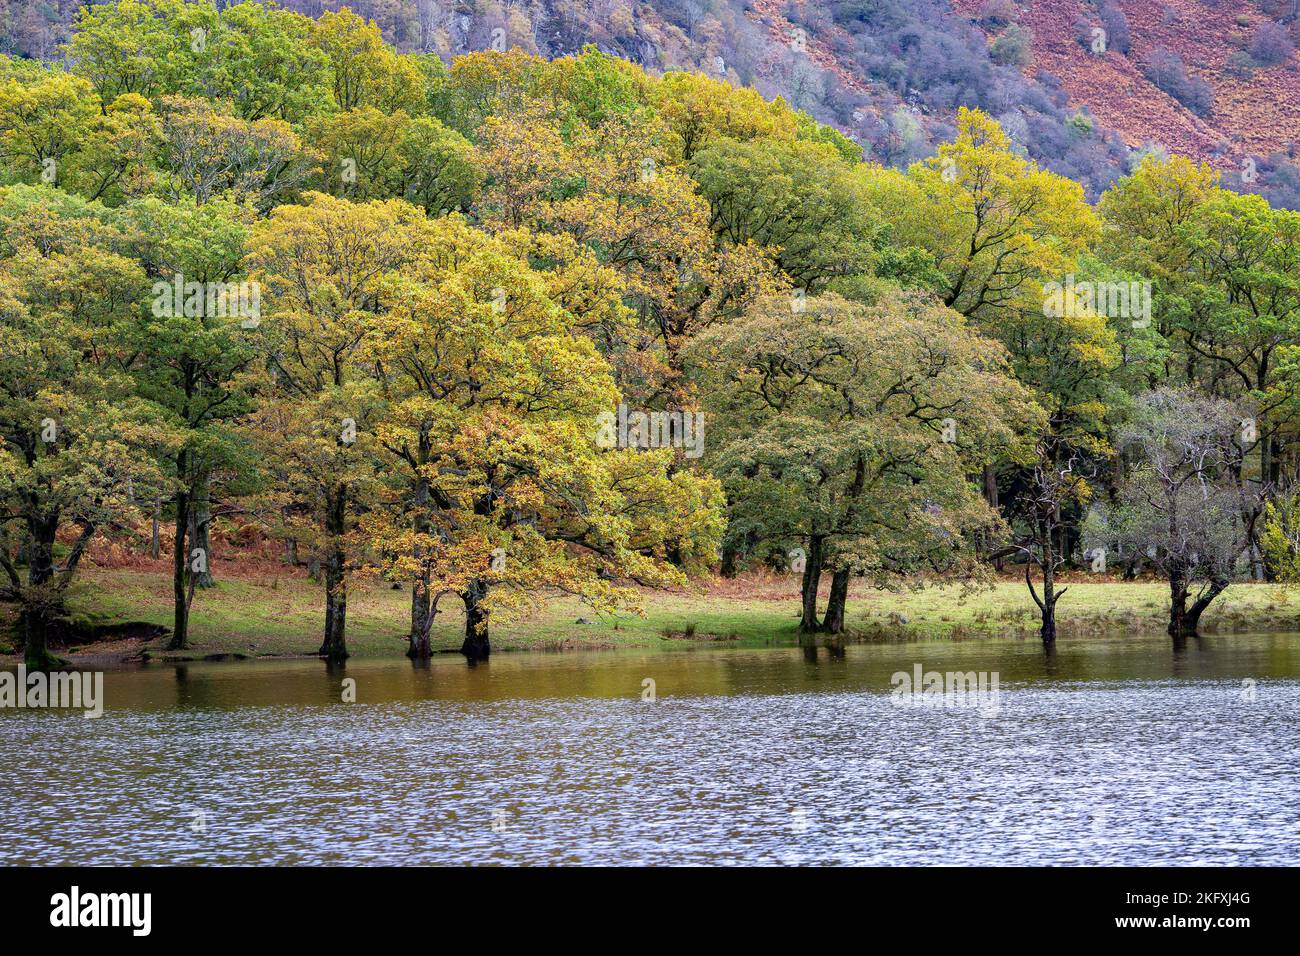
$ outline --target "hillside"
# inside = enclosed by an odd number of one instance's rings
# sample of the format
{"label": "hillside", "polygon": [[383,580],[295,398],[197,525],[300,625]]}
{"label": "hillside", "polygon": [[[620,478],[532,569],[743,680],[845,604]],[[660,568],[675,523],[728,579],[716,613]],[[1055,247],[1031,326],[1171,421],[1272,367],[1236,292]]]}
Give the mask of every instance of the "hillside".
{"label": "hillside", "polygon": [[[1229,188],[1264,193],[1275,205],[1300,206],[1300,171],[1293,165],[1300,133],[1300,65],[1291,43],[1300,29],[1300,0],[1034,0],[1018,4],[1011,0],[472,0],[282,0],[280,5],[313,16],[345,5],[374,20],[399,50],[450,56],[495,45],[516,47],[551,58],[573,53],[589,43],[657,72],[674,69],[701,71],[785,100],[852,137],[875,161],[899,167],[932,153],[937,143],[951,138],[958,106],[978,107],[996,117],[1018,147],[1045,167],[1081,182],[1093,198],[1131,167],[1133,149],[1160,148],[1206,160],[1222,170]],[[0,53],[55,59],[81,0],[0,0]],[[1113,35],[1103,55],[1090,52],[1090,30],[1105,25]],[[1273,30],[1272,42],[1258,50],[1260,30]]]}
{"label": "hillside", "polygon": [[[1105,127],[1116,130],[1132,149],[1155,143],[1167,150],[1205,159],[1230,176],[1241,174],[1250,158],[1258,165],[1268,156],[1283,152],[1293,159],[1300,142],[1300,64],[1294,51],[1270,66],[1249,56],[1252,37],[1276,21],[1249,0],[1160,0],[1113,0],[1109,5],[1120,10],[1131,38],[1124,52],[1112,42],[1103,54],[1095,54],[1076,38],[1076,22],[1083,20],[1091,27],[1105,28],[1098,6],[1084,0],[1036,0],[1018,7],[1019,21],[1032,31],[1032,58],[1025,72],[1046,71],[1059,79],[1073,105],[1085,106]],[[1179,56],[1189,75],[1207,83],[1212,95],[1212,107],[1201,116],[1157,85],[1143,68],[1162,47]],[[953,0],[957,11],[977,21],[988,6],[987,0]],[[1297,30],[1295,3],[1266,5]]]}

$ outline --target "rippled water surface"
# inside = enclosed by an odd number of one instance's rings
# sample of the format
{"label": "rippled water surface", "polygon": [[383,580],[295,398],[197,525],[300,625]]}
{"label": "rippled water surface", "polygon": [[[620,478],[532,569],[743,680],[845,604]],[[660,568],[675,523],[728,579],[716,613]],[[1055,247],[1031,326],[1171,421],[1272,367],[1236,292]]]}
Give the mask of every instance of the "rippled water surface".
{"label": "rippled water surface", "polygon": [[[150,666],[106,674],[107,710],[98,721],[65,711],[0,711],[0,819],[6,821],[0,864],[387,863],[1300,864],[1300,634],[1204,638],[1178,651],[1162,639],[1086,640],[1065,644],[1051,661],[1030,641],[864,645],[810,659],[798,648],[500,655],[477,669],[448,656],[421,670],[404,661],[354,662],[340,672],[315,661]],[[932,670],[988,671],[999,676],[997,707],[900,707],[890,694],[892,673]],[[346,678],[356,680],[356,703],[341,701]]]}

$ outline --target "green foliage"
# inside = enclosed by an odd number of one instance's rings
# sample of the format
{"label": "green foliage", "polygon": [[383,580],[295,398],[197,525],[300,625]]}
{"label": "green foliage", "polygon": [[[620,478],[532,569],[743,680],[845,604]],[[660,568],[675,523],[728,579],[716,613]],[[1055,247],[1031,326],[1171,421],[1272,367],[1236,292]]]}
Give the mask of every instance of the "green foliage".
{"label": "green foliage", "polygon": [[[144,272],[128,254],[120,218],[98,205],[47,187],[14,186],[0,189],[0,545],[0,594],[19,602],[28,621],[28,663],[46,666],[44,625],[61,613],[62,597],[91,538],[130,506],[132,483],[156,486],[160,478],[152,456],[166,453],[176,439],[160,410],[136,391],[124,366],[130,355],[130,332],[146,289]],[[55,547],[60,530],[76,528],[74,549],[56,566]],[[21,575],[14,558],[21,545],[27,567]]]}
{"label": "green foliage", "polygon": [[313,123],[308,138],[323,156],[322,184],[332,192],[357,200],[397,196],[435,213],[448,210],[469,210],[483,181],[470,144],[462,136],[431,117],[411,117],[401,111],[389,115],[372,107],[322,115]]}
{"label": "green foliage", "polygon": [[1091,135],[1094,129],[1094,124],[1091,118],[1082,111],[1071,116],[1067,123],[1067,127],[1077,135],[1085,137]]}
{"label": "green foliage", "polygon": [[965,475],[999,453],[1012,452],[1042,421],[1026,390],[1007,376],[1007,357],[1000,347],[974,333],[959,316],[918,292],[869,308],[832,296],[808,300],[805,307],[792,310],[787,299],[766,300],[747,318],[703,333],[694,345],[706,370],[702,390],[717,421],[709,462],[724,479],[735,518],[732,533],[792,544],[816,536],[833,550],[832,564],[864,574],[883,587],[915,575],[966,577],[979,575],[975,541],[998,524]]}
{"label": "green foliage", "polygon": [[133,93],[151,98],[164,94],[193,91],[206,58],[207,41],[218,28],[219,18],[215,5],[208,0],[192,3],[181,0],[121,0],[115,3],[84,6],[67,50],[77,74],[89,80],[106,105],[122,94]]}
{"label": "green foliage", "polygon": [[831,146],[803,141],[739,141],[723,138],[695,154],[689,169],[710,207],[710,221],[717,236],[735,245],[753,242],[772,249],[775,262],[796,285],[811,291],[819,289],[833,278],[869,272],[872,268],[873,233],[879,215],[868,205],[861,177]]}
{"label": "green foliage", "polygon": [[1017,23],[1011,23],[990,45],[990,53],[994,62],[1005,66],[1024,67],[1029,63],[1032,56],[1032,30]]}
{"label": "green foliage", "polygon": [[1292,585],[1300,583],[1300,493],[1293,491],[1276,497],[1265,506],[1261,536],[1261,548],[1271,571],[1277,580]]}

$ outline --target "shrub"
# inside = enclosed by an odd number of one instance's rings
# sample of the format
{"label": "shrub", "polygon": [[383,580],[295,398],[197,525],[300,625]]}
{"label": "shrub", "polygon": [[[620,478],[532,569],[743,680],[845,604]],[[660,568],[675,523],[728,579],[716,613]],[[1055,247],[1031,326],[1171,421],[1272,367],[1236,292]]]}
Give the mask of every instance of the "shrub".
{"label": "shrub", "polygon": [[1082,113],[1077,113],[1069,117],[1066,123],[1068,128],[1077,135],[1085,137],[1092,133],[1094,126],[1093,122],[1090,117]]}
{"label": "shrub", "polygon": [[1172,96],[1197,115],[1204,116],[1213,111],[1213,94],[1208,84],[1199,78],[1189,77],[1183,62],[1178,54],[1162,46],[1158,46],[1149,55],[1143,68],[1147,78],[1163,91]]}
{"label": "shrub", "polygon": [[1032,41],[1032,33],[1029,29],[1018,24],[1012,24],[991,44],[990,51],[993,60],[1002,65],[1024,67],[1030,60]]}
{"label": "shrub", "polygon": [[1236,51],[1229,56],[1225,63],[1225,68],[1228,74],[1241,79],[1249,79],[1253,76],[1255,65],[1253,58],[1247,53],[1243,51]]}
{"label": "shrub", "polygon": [[1103,27],[1106,31],[1107,49],[1125,55],[1129,52],[1131,41],[1128,21],[1122,10],[1113,3],[1106,2],[1101,5],[1099,12]]}
{"label": "shrub", "polygon": [[1005,26],[1015,21],[1018,15],[1018,10],[1013,0],[986,0],[981,9],[979,17],[980,22],[986,25],[997,26]]}
{"label": "shrub", "polygon": [[1268,66],[1275,65],[1289,58],[1295,50],[1288,30],[1279,24],[1270,22],[1262,25],[1257,29],[1252,37],[1249,48],[1250,55],[1257,63]]}

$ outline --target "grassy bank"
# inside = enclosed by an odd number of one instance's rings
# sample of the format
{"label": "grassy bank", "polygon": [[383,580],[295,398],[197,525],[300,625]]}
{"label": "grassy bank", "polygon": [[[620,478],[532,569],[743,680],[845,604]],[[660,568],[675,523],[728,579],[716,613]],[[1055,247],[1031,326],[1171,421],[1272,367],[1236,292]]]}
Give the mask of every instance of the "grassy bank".
{"label": "grassy bank", "polygon": [[[797,586],[791,578],[756,576],[714,583],[707,589],[689,593],[646,593],[644,616],[599,617],[572,598],[559,598],[527,617],[494,625],[491,637],[496,651],[632,647],[681,647],[712,643],[750,646],[797,641]],[[249,656],[312,654],[319,645],[323,613],[322,589],[301,576],[288,573],[230,578],[196,596],[191,627],[193,649],[181,656],[196,657],[225,654]],[[1037,612],[1022,582],[1004,581],[989,590],[965,596],[955,587],[897,594],[861,589],[850,598],[848,621],[854,639],[971,639],[996,636],[1036,637]],[[1167,590],[1161,582],[1099,582],[1074,581],[1058,609],[1061,639],[1076,639],[1100,632],[1163,633],[1167,611]],[[157,571],[89,569],[71,591],[68,605],[79,622],[94,627],[136,622],[165,627],[171,622],[171,584],[167,574]],[[403,653],[410,593],[375,581],[354,582],[349,598],[347,643],[355,656],[395,656]],[[1204,632],[1300,630],[1300,595],[1268,584],[1234,584],[1212,607],[1203,621]],[[433,632],[435,647],[454,651],[461,642],[463,621],[458,601],[445,599]],[[70,649],[72,653],[127,656],[145,650],[155,658],[165,655],[165,638],[147,642],[125,639]],[[0,638],[0,653],[12,652],[12,638]]]}

